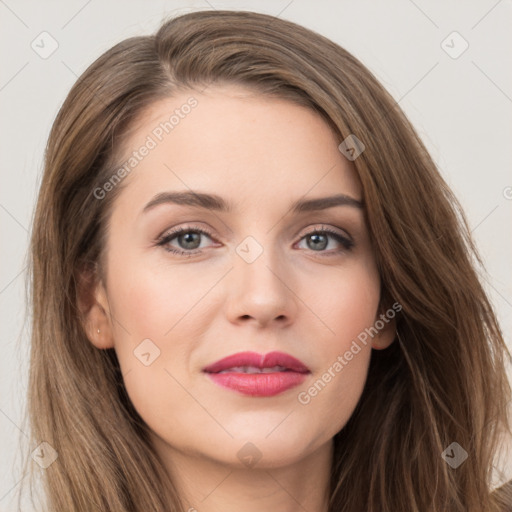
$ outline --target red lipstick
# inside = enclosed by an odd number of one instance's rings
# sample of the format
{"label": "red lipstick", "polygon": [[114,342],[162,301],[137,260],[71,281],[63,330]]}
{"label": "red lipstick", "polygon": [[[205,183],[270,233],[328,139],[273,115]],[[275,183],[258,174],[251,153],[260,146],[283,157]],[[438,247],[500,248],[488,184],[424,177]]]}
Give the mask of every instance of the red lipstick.
{"label": "red lipstick", "polygon": [[216,384],[247,395],[264,397],[276,395],[300,384],[305,380],[310,371],[301,361],[285,353],[279,352],[273,352],[263,355],[253,352],[241,352],[222,359],[202,369]]}

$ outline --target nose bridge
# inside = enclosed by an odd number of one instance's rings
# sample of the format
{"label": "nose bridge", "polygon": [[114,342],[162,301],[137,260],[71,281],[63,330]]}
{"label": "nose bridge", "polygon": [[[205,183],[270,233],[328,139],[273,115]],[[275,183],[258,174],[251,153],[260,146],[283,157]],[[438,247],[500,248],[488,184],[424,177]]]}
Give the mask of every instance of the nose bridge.
{"label": "nose bridge", "polygon": [[235,256],[234,267],[231,278],[236,291],[230,295],[234,302],[232,305],[239,316],[250,316],[261,321],[267,321],[284,315],[288,317],[293,314],[293,296],[291,283],[286,283],[290,279],[284,259],[283,248],[277,245],[275,238],[272,234],[261,233],[255,236],[249,234],[235,248]]}
{"label": "nose bridge", "polygon": [[236,255],[235,268],[239,278],[247,283],[252,285],[260,283],[270,289],[275,287],[274,282],[280,280],[276,274],[279,274],[282,266],[279,262],[283,257],[283,253],[282,248],[277,246],[276,242],[272,234],[259,233],[258,235],[248,235],[235,248]]}

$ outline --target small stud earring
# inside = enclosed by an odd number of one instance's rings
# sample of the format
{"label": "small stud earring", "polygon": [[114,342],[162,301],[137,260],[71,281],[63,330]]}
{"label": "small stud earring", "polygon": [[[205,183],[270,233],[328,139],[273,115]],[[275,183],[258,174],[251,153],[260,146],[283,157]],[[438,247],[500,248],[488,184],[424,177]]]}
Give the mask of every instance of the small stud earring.
{"label": "small stud earring", "polygon": [[100,329],[97,329],[97,332],[100,333]]}

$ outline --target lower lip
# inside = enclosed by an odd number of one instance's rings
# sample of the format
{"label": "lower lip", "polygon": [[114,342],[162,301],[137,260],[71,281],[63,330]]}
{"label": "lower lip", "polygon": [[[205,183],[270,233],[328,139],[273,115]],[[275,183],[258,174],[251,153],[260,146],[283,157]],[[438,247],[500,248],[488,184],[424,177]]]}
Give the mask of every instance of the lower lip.
{"label": "lower lip", "polygon": [[307,374],[290,371],[283,372],[252,374],[248,374],[236,372],[230,373],[208,373],[208,375],[217,385],[251,396],[258,396],[263,397],[274,396],[300,384],[306,379]]}

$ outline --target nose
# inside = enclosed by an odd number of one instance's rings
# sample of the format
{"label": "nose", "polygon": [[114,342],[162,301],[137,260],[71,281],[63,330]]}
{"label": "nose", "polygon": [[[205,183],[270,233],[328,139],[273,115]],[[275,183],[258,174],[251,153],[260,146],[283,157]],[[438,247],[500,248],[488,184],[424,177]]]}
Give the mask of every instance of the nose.
{"label": "nose", "polygon": [[227,313],[230,321],[234,323],[253,323],[257,326],[264,327],[274,323],[281,327],[288,325],[293,322],[297,311],[297,302],[298,298],[294,291],[293,276],[283,257],[278,255],[277,252],[265,247],[263,251],[254,261],[247,260],[234,253],[234,267],[228,276],[228,299],[226,303]]}

